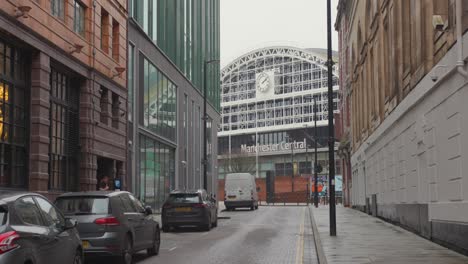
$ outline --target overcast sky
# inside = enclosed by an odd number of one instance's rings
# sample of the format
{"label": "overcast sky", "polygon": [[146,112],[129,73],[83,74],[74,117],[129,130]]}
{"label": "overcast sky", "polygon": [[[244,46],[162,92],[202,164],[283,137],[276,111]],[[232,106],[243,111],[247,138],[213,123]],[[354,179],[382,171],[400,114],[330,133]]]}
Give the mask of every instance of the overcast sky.
{"label": "overcast sky", "polygon": [[[327,48],[326,0],[221,0],[221,66],[223,67],[238,57],[252,50],[268,46],[279,45],[283,45],[296,46],[302,48]],[[332,26],[334,27],[338,0],[332,0]],[[337,40],[337,32],[333,29],[333,49],[337,50],[338,45]]]}

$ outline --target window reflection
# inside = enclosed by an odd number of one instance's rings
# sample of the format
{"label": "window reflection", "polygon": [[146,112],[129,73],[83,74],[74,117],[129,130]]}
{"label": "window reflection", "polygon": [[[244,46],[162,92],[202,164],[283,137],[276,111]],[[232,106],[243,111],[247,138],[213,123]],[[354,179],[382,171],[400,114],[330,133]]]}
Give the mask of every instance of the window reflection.
{"label": "window reflection", "polygon": [[144,97],[144,116],[143,125],[154,133],[171,140],[175,142],[176,138],[176,86],[152,64],[148,60],[144,59],[144,79],[143,83]]}

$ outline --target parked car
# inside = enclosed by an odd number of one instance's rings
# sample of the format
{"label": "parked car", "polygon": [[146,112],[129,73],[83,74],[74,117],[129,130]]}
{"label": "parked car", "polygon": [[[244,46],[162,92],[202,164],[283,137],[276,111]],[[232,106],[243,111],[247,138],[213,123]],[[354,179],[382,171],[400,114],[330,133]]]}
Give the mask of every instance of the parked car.
{"label": "parked car", "polygon": [[76,227],[76,221],[69,218],[65,218],[61,212],[43,196],[38,194],[23,192],[0,191],[0,263],[23,264],[79,264],[83,263],[83,252],[80,239]]}
{"label": "parked car", "polygon": [[58,197],[55,204],[63,211],[66,216],[74,217],[78,222],[78,230],[81,238],[85,256],[87,257],[117,257],[120,263],[128,264],[132,263],[133,253],[145,249],[147,250],[148,255],[156,255],[159,253],[160,241],[160,230],[159,223],[151,218],[152,211],[150,207],[144,207],[141,202],[128,192],[120,191],[116,192],[100,191],[95,191],[91,192],[81,192],[64,194]]}
{"label": "parked car", "polygon": [[215,199],[210,197],[205,190],[181,191],[176,190],[171,192],[169,196],[163,205],[161,218],[164,232],[168,232],[171,228],[175,228],[181,226],[197,226],[202,228],[208,232],[212,227],[216,227],[218,219],[217,216],[217,203]]}
{"label": "parked car", "polygon": [[244,207],[252,209],[250,210],[258,209],[258,196],[256,184],[254,176],[249,173],[232,173],[226,175],[225,182],[225,198],[224,202],[225,206],[228,211]]}

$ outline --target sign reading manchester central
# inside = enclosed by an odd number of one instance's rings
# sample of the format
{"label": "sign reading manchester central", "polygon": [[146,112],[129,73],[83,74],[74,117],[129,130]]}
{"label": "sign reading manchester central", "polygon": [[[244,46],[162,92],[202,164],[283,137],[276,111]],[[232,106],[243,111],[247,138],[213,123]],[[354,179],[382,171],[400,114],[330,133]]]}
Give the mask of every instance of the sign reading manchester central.
{"label": "sign reading manchester central", "polygon": [[241,153],[257,153],[257,150],[259,153],[264,152],[286,151],[288,150],[305,149],[306,147],[306,139],[303,140],[305,141],[301,141],[297,142],[298,141],[290,142],[283,142],[275,144],[260,145],[256,146],[256,145],[249,146],[245,144],[241,145]]}

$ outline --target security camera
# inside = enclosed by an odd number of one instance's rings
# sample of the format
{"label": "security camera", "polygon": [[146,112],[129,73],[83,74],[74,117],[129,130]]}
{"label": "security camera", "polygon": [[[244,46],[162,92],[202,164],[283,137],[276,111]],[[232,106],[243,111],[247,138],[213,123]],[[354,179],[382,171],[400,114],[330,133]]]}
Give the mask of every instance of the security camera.
{"label": "security camera", "polygon": [[433,15],[432,22],[433,26],[436,31],[444,31],[445,23],[441,15]]}
{"label": "security camera", "polygon": [[437,82],[438,78],[440,78],[436,75],[431,75],[430,77],[433,82]]}

